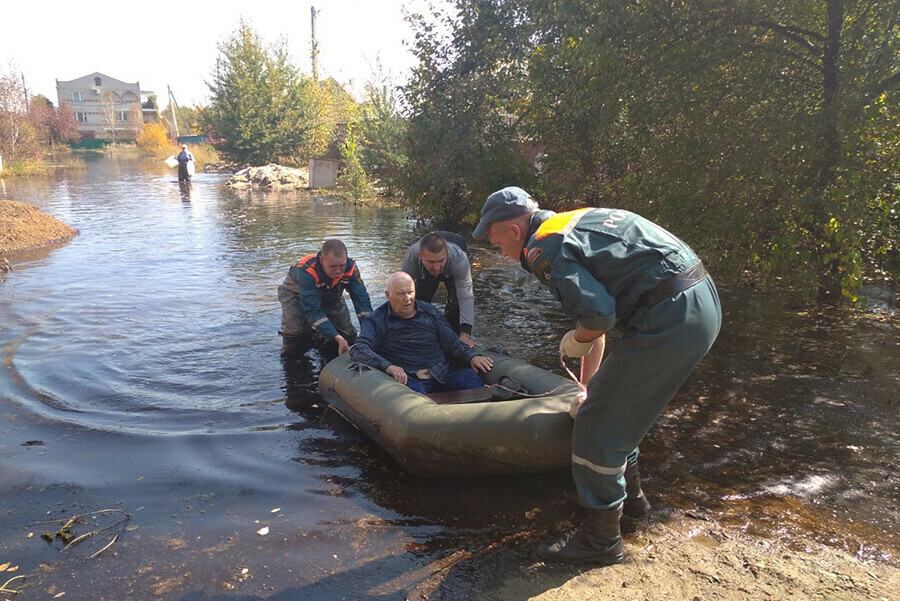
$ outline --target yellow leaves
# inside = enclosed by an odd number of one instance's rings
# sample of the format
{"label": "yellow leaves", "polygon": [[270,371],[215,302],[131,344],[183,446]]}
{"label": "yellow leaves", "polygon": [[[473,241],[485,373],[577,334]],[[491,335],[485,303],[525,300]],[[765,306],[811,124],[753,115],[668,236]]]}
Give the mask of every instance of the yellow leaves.
{"label": "yellow leaves", "polygon": [[20,566],[13,566],[12,567],[11,562],[6,562],[2,564],[0,564],[0,572],[14,572],[18,570]]}

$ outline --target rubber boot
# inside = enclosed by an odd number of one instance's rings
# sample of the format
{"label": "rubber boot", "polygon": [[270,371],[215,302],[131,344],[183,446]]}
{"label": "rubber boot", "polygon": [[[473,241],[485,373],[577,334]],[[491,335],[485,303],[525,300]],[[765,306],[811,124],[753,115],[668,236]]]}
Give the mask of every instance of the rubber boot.
{"label": "rubber boot", "polygon": [[590,509],[580,528],[567,534],[560,539],[540,543],[536,554],[544,560],[579,564],[588,564],[612,565],[622,562],[624,557],[622,540],[619,525],[622,514],[622,505],[617,508],[609,510]]}
{"label": "rubber boot", "polygon": [[650,513],[651,507],[642,490],[641,486],[639,469],[637,463],[627,465],[624,476],[626,485],[626,499],[623,504],[623,512],[625,516],[634,519],[642,519],[647,517]]}

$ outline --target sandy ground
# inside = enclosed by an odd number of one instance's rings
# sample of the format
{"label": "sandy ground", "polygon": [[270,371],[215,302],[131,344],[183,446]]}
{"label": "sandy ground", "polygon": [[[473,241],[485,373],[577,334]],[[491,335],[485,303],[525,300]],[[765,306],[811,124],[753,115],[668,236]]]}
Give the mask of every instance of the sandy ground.
{"label": "sandy ground", "polygon": [[[515,556],[514,561],[504,560],[504,568],[468,598],[513,601],[531,599],[546,601],[569,601],[589,599],[656,600],[865,600],[900,600],[900,567],[895,556],[886,563],[867,562],[845,552],[810,541],[793,539],[790,545],[750,535],[738,528],[727,527],[700,515],[655,514],[650,522],[631,529],[626,536],[626,562],[606,568],[548,565],[533,559],[531,550],[537,541],[526,536],[521,540],[498,541],[497,547]],[[62,240],[78,235],[76,230],[24,203],[0,200],[0,254]],[[418,588],[422,599],[451,598],[455,570],[470,561],[481,561],[462,549],[435,569],[429,582]],[[0,599],[16,599],[15,558],[0,555]],[[178,598],[155,592],[151,598]],[[53,597],[23,595],[20,599]],[[252,595],[262,591],[241,590]]]}
{"label": "sandy ground", "polygon": [[78,231],[55,218],[42,212],[36,207],[26,203],[8,200],[0,200],[0,258],[4,253],[22,250],[68,239],[77,235]]}
{"label": "sandy ground", "polygon": [[894,565],[863,562],[845,553],[805,540],[793,540],[790,547],[743,533],[740,529],[724,527],[715,521],[688,515],[675,515],[663,519],[657,518],[626,536],[626,559],[624,563],[606,568],[586,568],[532,564],[504,577],[495,587],[485,591],[483,598],[507,601],[530,599],[545,601],[570,601],[590,599],[654,600],[891,600],[900,599],[900,570]]}

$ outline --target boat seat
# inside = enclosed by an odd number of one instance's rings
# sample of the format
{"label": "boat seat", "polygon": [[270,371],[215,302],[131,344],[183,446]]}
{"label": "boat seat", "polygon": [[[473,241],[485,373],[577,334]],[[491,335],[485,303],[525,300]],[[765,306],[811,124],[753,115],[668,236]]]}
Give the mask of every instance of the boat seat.
{"label": "boat seat", "polygon": [[456,404],[488,401],[492,399],[492,388],[486,386],[481,388],[460,390],[443,392],[435,392],[425,395],[437,404]]}

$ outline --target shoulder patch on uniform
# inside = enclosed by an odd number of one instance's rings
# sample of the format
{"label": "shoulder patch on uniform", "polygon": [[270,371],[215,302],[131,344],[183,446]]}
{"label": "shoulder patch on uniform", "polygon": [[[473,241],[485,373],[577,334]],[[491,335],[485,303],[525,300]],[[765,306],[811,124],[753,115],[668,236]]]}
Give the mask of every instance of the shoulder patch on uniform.
{"label": "shoulder patch on uniform", "polygon": [[552,261],[548,258],[544,258],[532,271],[542,282],[548,282],[553,269]]}
{"label": "shoulder patch on uniform", "polygon": [[527,251],[526,260],[529,266],[533,265],[535,261],[542,253],[542,248],[538,247],[534,247]]}

